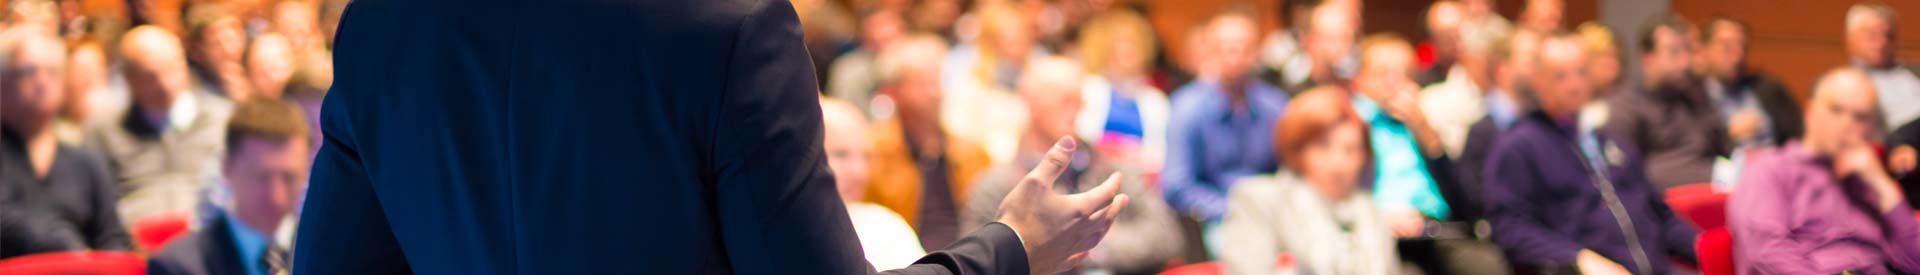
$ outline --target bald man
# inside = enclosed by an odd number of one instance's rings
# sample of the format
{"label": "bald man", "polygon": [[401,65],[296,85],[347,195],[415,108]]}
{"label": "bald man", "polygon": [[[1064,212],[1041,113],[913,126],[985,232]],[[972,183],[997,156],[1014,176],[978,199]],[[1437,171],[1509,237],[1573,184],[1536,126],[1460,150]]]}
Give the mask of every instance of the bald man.
{"label": "bald man", "polygon": [[868,262],[877,270],[887,270],[907,267],[926,253],[911,226],[897,213],[881,205],[866,201],[865,194],[869,179],[869,155],[872,151],[873,144],[867,133],[870,126],[863,113],[855,105],[843,100],[823,97],[820,102],[825,139],[823,143],[829,167],[835,175],[835,183],[841,199],[845,201],[847,210]]}
{"label": "bald man", "polygon": [[[1026,171],[1038,166],[1057,136],[1074,134],[1076,115],[1084,104],[1079,91],[1086,77],[1077,62],[1059,57],[1046,57],[1030,62],[1017,81],[1016,89],[1022,101],[1030,111],[1029,120],[1014,159],[989,170],[974,182],[963,219],[964,229],[991,223],[999,212],[999,206]],[[1093,258],[1086,266],[1121,274],[1141,274],[1155,272],[1164,268],[1164,263],[1181,255],[1182,239],[1172,211],[1160,200],[1147,199],[1135,202],[1120,212],[1111,231],[1093,253],[1106,256]],[[1150,194],[1134,167],[1122,167],[1117,162],[1103,157],[1094,150],[1079,150],[1072,158],[1077,165],[1069,166],[1058,178],[1052,188],[1059,192],[1073,193],[1088,189],[1110,177],[1120,177],[1121,192],[1135,197],[1155,198],[1160,194]]]}
{"label": "bald man", "polygon": [[1449,72],[1454,68],[1454,64],[1461,58],[1462,36],[1461,29],[1466,21],[1465,13],[1460,3],[1455,1],[1448,0],[1436,2],[1429,7],[1426,16],[1426,28],[1435,60],[1418,74],[1415,80],[1423,87],[1447,80]]}
{"label": "bald man", "polygon": [[192,82],[180,40],[171,32],[157,27],[141,26],[126,32],[119,48],[125,57],[124,72],[132,101],[128,109],[111,123],[103,123],[90,130],[87,144],[105,154],[119,181],[124,195],[119,204],[121,216],[128,221],[156,213],[188,211],[193,209],[209,179],[219,175],[218,164],[223,156],[226,123],[231,111],[231,103],[196,88]]}
{"label": "bald man", "polygon": [[60,144],[51,125],[66,95],[63,79],[66,68],[65,48],[56,36],[37,32],[25,33],[5,52],[0,52],[7,57],[0,70],[0,210],[0,247],[0,258],[37,253],[76,250],[131,250],[131,241],[114,208],[118,195],[114,179],[98,155],[81,148]]}
{"label": "bald man", "polygon": [[285,36],[275,33],[268,33],[255,38],[253,43],[249,45],[243,60],[246,65],[247,77],[253,88],[253,95],[273,99],[281,98],[289,80],[295,73],[295,62],[296,54],[290,41]]}
{"label": "bald man", "polygon": [[1842,68],[1829,71],[1817,83],[1805,118],[1807,130],[1801,139],[1777,148],[1764,149],[1751,153],[1729,204],[1728,226],[1739,248],[1735,250],[1735,261],[1740,263],[1737,274],[1857,274],[1920,273],[1920,224],[1878,154],[1881,118],[1876,88],[1870,77],[1860,69]]}

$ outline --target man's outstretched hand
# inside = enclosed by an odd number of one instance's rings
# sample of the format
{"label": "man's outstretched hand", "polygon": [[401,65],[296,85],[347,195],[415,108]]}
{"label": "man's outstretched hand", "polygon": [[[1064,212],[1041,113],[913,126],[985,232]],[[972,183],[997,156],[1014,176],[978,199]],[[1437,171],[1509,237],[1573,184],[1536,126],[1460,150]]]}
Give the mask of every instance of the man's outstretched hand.
{"label": "man's outstretched hand", "polygon": [[997,221],[1007,225],[1019,235],[1026,251],[1030,270],[1033,274],[1055,274],[1077,266],[1088,258],[1087,251],[1096,245],[1108,231],[1119,211],[1128,204],[1128,197],[1119,194],[1118,177],[1110,177],[1100,185],[1079,194],[1056,194],[1051,191],[1056,178],[1068,167],[1072,153],[1078,145],[1071,137],[1063,137],[1045,154],[1045,159],[1019,182],[1001,203]]}

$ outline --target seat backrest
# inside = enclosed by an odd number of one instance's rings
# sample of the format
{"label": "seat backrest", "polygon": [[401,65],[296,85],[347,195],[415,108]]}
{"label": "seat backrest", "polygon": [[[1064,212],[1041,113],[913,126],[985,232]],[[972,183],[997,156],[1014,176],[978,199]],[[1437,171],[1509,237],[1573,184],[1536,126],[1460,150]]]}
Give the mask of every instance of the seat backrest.
{"label": "seat backrest", "polygon": [[189,228],[190,215],[185,212],[171,212],[152,215],[140,218],[134,223],[131,233],[143,250],[151,252],[158,251],[167,243],[185,234]]}
{"label": "seat backrest", "polygon": [[1733,241],[1729,232],[1725,227],[1703,230],[1695,244],[1698,257],[1700,270],[1703,275],[1734,275]]}
{"label": "seat backrest", "polygon": [[146,260],[138,254],[127,252],[99,251],[81,251],[77,252],[58,252],[27,255],[0,260],[0,274],[15,275],[138,275],[146,273]]}
{"label": "seat backrest", "polygon": [[1680,197],[1669,197],[1668,204],[1680,215],[1700,229],[1708,229],[1724,227],[1726,223],[1726,209],[1729,198],[1729,194],[1719,193],[1709,193]]}

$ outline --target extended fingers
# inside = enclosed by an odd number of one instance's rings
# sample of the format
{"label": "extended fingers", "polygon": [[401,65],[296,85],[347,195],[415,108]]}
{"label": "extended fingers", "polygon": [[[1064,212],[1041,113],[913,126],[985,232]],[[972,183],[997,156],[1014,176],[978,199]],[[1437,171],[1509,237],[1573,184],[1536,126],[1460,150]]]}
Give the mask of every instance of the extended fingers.
{"label": "extended fingers", "polygon": [[1070,137],[1062,137],[1045,155],[1043,161],[1039,164],[1023,178],[1021,184],[1040,184],[1037,186],[1049,187],[1066,168],[1071,160],[1071,156],[1078,144]]}

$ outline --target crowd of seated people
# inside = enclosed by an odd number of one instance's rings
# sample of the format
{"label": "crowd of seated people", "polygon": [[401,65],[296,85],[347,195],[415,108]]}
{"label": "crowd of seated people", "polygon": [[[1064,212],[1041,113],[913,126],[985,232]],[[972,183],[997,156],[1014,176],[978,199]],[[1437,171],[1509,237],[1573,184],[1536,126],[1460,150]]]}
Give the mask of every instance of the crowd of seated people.
{"label": "crowd of seated people", "polygon": [[[1076,151],[1052,191],[1069,194],[1112,180],[1133,200],[1073,274],[1149,274],[1214,261],[1223,273],[1396,274],[1690,274],[1707,259],[1695,246],[1704,231],[1731,233],[1737,274],[1920,273],[1920,228],[1910,200],[1920,199],[1920,68],[1897,58],[1897,11],[1883,3],[1858,3],[1844,11],[1845,60],[1810,87],[1793,87],[1749,63],[1752,29],[1736,13],[1695,20],[1664,12],[1622,31],[1594,22],[1568,22],[1564,0],[1521,0],[1511,21],[1490,0],[1438,0],[1420,11],[1421,33],[1366,32],[1367,0],[1282,0],[1266,13],[1238,3],[1188,22],[1182,35],[1168,35],[1144,1],[1058,0],[819,0],[794,3],[818,75],[827,160],[869,262],[879,270],[897,268],[954,243],[968,229],[996,219],[1010,190],[1063,135],[1095,149]],[[130,0],[105,7],[83,0],[12,0],[0,8],[0,230],[0,263],[17,256],[74,251],[127,251],[145,256],[155,274],[273,274],[285,270],[311,158],[326,138],[319,115],[333,75],[330,45],[345,0]],[[1703,184],[1728,197],[1725,224],[1702,228],[1666,201],[1670,190]],[[185,223],[186,231],[149,245],[142,226],[161,219]]]}
{"label": "crowd of seated people", "polygon": [[[0,17],[0,91],[4,121],[0,126],[0,206],[0,261],[17,256],[76,251],[128,251],[150,256],[149,271],[160,274],[273,274],[290,266],[290,242],[311,159],[322,136],[316,115],[331,79],[330,24],[322,25],[318,18],[336,18],[345,1],[127,1],[119,4],[102,1],[23,0],[6,2]],[[171,234],[159,229],[176,225],[184,229]]]}

